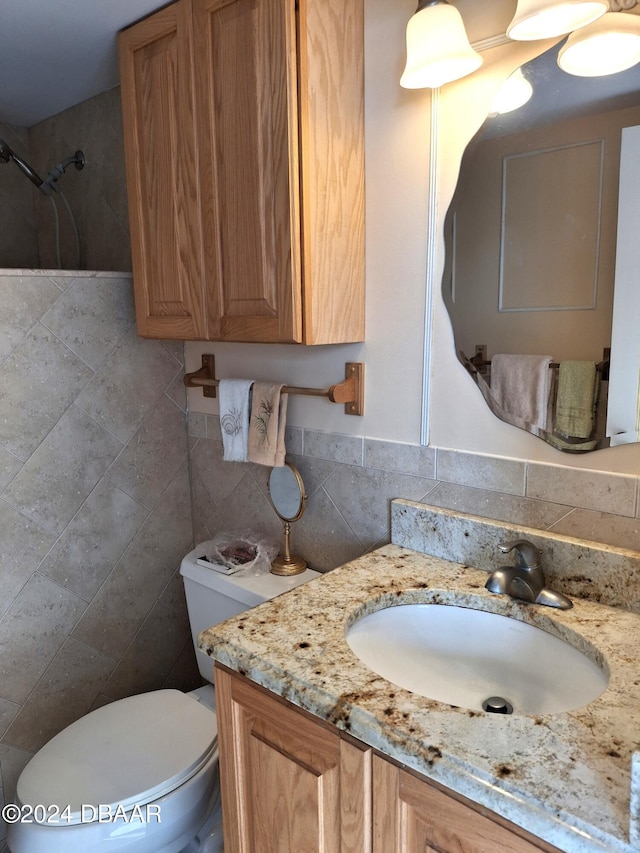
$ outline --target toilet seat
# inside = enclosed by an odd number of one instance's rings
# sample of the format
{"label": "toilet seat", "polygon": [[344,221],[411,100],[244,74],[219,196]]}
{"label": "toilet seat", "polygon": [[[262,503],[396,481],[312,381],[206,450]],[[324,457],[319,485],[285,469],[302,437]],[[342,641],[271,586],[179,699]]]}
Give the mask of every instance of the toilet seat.
{"label": "toilet seat", "polygon": [[67,826],[87,821],[87,805],[128,811],[156,800],[185,783],[209,761],[217,746],[217,722],[215,714],[197,701],[177,690],[159,690],[122,699],[98,709],[73,723],[48,742],[28,763],[18,781],[17,793],[21,804],[41,804],[59,808],[63,814],[54,820],[50,811],[47,816],[47,823]]}

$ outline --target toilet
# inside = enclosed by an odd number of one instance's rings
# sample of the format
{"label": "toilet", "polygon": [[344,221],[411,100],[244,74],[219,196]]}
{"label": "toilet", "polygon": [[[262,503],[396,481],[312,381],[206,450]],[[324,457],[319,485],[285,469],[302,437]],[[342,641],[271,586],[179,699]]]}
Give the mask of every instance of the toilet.
{"label": "toilet", "polygon": [[12,853],[216,853],[223,849],[218,767],[217,730],[212,659],[196,647],[199,632],[317,576],[311,569],[290,578],[266,573],[253,577],[221,574],[196,562],[204,553],[198,547],[184,558],[180,568],[184,583],[192,635],[200,672],[208,684],[187,694],[169,688],[120,699],[85,715],[55,736],[27,764],[17,782],[16,809],[21,821],[8,823],[7,842]]}

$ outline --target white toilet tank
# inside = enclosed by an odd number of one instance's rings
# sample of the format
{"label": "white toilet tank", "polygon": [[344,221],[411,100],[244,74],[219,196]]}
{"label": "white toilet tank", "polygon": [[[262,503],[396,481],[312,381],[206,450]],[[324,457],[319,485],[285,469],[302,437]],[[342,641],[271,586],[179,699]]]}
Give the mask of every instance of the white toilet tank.
{"label": "white toilet tank", "polygon": [[204,550],[200,545],[183,558],[180,570],[183,578],[193,641],[200,674],[211,683],[213,675],[213,660],[198,649],[198,633],[254,606],[300,585],[318,576],[318,572],[308,569],[303,573],[290,577],[274,575],[268,572],[252,577],[244,577],[238,574],[226,575],[197,564],[197,558],[203,556]]}

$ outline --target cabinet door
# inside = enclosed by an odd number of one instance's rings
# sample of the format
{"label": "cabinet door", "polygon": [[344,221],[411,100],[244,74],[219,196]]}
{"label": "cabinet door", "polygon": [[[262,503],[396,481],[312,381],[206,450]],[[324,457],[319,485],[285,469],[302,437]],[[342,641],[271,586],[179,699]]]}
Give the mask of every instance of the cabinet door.
{"label": "cabinet door", "polygon": [[412,851],[435,851],[441,853],[534,853],[556,850],[542,842],[536,843],[525,838],[526,833],[516,833],[441,791],[427,781],[422,780],[378,756],[374,756],[373,765],[374,780],[373,785],[374,853],[408,853]]}
{"label": "cabinet door", "polygon": [[366,853],[370,850],[370,750],[341,738],[336,730],[331,730],[246,681],[216,668],[216,701],[219,724],[220,764],[226,849],[239,853]]}
{"label": "cabinet door", "polygon": [[204,257],[210,338],[223,340],[302,342],[302,314],[300,244],[296,27],[295,0],[194,0],[199,128],[199,158],[204,236]]}
{"label": "cabinet door", "polygon": [[202,281],[202,260],[192,59],[192,18],[190,0],[179,1],[121,33],[119,39],[121,86],[136,311],[139,335],[146,337],[184,339],[206,338],[206,319]]}

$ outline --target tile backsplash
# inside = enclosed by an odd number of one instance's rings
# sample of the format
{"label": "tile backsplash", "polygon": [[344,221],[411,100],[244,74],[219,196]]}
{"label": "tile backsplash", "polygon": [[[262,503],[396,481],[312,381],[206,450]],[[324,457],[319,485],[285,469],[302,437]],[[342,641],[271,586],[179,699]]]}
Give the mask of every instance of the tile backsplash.
{"label": "tile backsplash", "polygon": [[0,648],[0,799],[11,800],[18,774],[30,756],[60,729],[93,708],[126,695],[164,686],[187,688],[199,684],[179,568],[181,557],[192,547],[183,374],[183,345],[138,339],[135,328],[131,276],[109,273],[35,274],[29,270],[0,275]]}
{"label": "tile backsplash", "polygon": [[[391,499],[402,498],[556,535],[586,540],[631,551],[640,551],[640,524],[638,502],[639,476],[602,473],[579,469],[315,431],[290,427],[287,431],[288,458],[300,469],[308,496],[307,510],[301,520],[292,525],[292,547],[319,571],[327,571],[391,539]],[[192,495],[196,539],[203,539],[223,529],[237,529],[251,520],[277,537],[281,536],[280,524],[268,501],[267,476],[260,466],[223,462],[220,428],[218,416],[191,412],[188,419],[191,439]]]}

